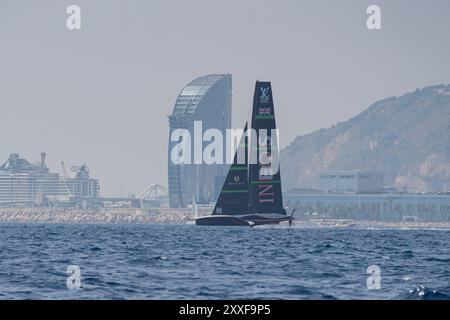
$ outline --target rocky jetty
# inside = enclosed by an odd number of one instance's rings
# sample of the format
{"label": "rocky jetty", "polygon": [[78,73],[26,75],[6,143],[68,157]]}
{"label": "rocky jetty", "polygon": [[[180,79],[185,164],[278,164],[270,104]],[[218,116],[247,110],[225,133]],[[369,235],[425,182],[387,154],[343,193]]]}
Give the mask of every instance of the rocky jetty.
{"label": "rocky jetty", "polygon": [[97,223],[101,224],[108,223],[160,223],[185,224],[193,221],[191,212],[188,210],[161,208],[147,209],[112,209],[90,210],[70,210],[38,208],[2,208],[0,211],[0,222],[51,223]]}

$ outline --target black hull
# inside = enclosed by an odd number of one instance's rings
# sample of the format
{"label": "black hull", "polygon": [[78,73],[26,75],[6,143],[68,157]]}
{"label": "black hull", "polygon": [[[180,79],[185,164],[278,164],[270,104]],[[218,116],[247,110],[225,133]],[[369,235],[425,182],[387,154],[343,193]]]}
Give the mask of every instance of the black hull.
{"label": "black hull", "polygon": [[213,215],[214,216],[209,216],[203,217],[196,219],[196,225],[213,226],[252,226],[253,224],[246,220],[238,217],[229,216]]}
{"label": "black hull", "polygon": [[248,215],[215,215],[203,217],[196,219],[196,225],[221,226],[246,226],[265,225],[278,224],[285,221],[290,222],[294,221],[292,216],[276,214],[250,214]]}

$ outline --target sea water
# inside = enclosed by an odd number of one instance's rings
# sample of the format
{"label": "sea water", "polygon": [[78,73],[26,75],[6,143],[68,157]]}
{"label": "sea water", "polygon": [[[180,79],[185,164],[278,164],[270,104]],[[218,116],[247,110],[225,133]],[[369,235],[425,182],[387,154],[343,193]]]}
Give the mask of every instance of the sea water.
{"label": "sea water", "polygon": [[[0,227],[0,299],[450,299],[450,230],[413,230],[391,229],[372,230],[352,228],[295,228],[203,227],[192,225],[132,225],[26,224],[2,223]],[[68,286],[68,280],[74,267],[79,268],[79,286]],[[378,273],[372,274],[373,266]]]}

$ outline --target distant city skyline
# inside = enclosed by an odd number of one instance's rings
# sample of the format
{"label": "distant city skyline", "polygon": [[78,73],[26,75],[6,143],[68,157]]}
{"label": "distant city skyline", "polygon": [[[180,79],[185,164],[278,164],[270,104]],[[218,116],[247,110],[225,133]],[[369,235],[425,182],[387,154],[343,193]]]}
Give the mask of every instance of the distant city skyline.
{"label": "distant city skyline", "polygon": [[[167,165],[168,117],[179,93],[188,82],[202,75],[216,73],[229,73],[233,75],[233,96],[232,107],[233,127],[240,128],[250,109],[255,79],[272,81],[281,146],[285,147],[296,137],[353,117],[378,100],[435,84],[450,83],[450,45],[448,41],[450,2],[445,0],[423,1],[374,1],[358,0],[338,1],[218,1],[196,0],[188,2],[99,0],[47,1],[4,0],[0,4],[0,38],[2,45],[0,52],[0,109],[2,113],[0,159],[7,159],[9,154],[17,152],[26,159],[38,161],[40,152],[48,152],[47,162],[52,171],[60,172],[60,161],[70,164],[86,164],[90,167],[92,176],[101,180],[103,195],[137,194],[154,181],[167,186]],[[66,8],[73,3],[82,8],[82,30],[71,31],[66,28]],[[383,29],[369,31],[366,26],[366,8],[373,4],[380,5]]]}

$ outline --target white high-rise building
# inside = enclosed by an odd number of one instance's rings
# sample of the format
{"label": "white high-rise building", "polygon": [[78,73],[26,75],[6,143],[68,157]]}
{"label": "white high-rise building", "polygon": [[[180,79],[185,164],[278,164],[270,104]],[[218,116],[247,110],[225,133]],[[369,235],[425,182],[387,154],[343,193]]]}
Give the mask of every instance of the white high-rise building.
{"label": "white high-rise building", "polygon": [[193,197],[198,204],[214,202],[223,183],[227,168],[225,164],[208,165],[204,164],[173,164],[171,157],[171,149],[179,142],[170,140],[173,131],[177,129],[188,129],[192,138],[194,135],[194,121],[202,121],[203,132],[211,128],[220,130],[225,138],[225,130],[231,127],[232,76],[228,74],[213,74],[199,77],[185,86],[179,95],[174,106],[173,111],[169,118],[170,129],[169,138],[168,163],[169,197],[171,207],[186,207],[191,204]]}

